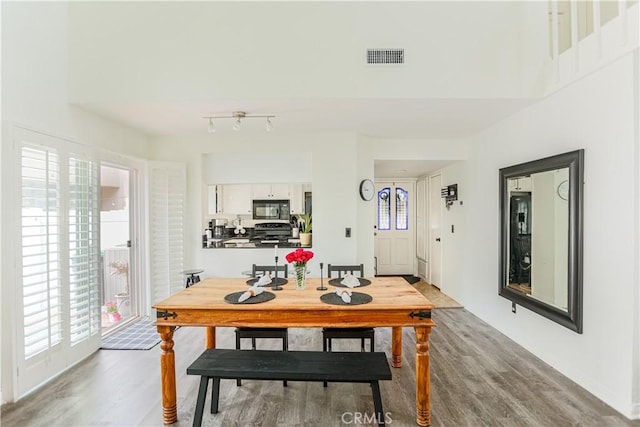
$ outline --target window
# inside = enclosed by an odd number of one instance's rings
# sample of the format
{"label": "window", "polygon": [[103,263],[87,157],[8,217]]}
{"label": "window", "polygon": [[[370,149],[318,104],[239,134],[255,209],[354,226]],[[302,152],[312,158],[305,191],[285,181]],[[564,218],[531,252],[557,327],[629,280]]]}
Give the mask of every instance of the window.
{"label": "window", "polygon": [[22,218],[21,223],[22,245],[22,291],[24,342],[24,358],[28,359],[62,342],[62,299],[59,231],[60,217],[60,176],[58,154],[52,149],[23,146],[21,152],[21,200]]}
{"label": "window", "polygon": [[101,279],[100,271],[99,218],[99,195],[98,168],[97,163],[77,158],[70,158],[68,175],[69,181],[68,235],[69,255],[69,308],[71,345],[74,345],[91,335],[100,332],[100,311],[101,303],[100,299]]}
{"label": "window", "polygon": [[6,254],[16,260],[16,296],[18,303],[15,309],[16,339],[16,397],[23,396],[37,386],[88,355],[100,347],[100,292],[101,286],[99,238],[99,188],[98,164],[93,151],[79,145],[41,133],[14,127],[13,132],[15,192],[11,197],[15,200],[15,230],[16,254]]}

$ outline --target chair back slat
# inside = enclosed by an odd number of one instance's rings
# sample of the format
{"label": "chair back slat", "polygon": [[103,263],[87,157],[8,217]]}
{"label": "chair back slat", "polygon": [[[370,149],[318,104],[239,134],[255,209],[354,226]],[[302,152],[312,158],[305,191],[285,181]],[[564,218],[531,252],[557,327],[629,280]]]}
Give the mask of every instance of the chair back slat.
{"label": "chair back slat", "polygon": [[357,265],[336,265],[328,264],[328,277],[331,278],[333,272],[337,273],[337,277],[340,278],[346,273],[350,273],[358,277],[364,277],[364,268],[363,264]]}
{"label": "chair back slat", "polygon": [[[252,277],[257,277],[258,274],[266,274],[268,271],[273,277],[275,274],[275,266],[273,265],[268,266],[252,264]],[[288,277],[288,264],[278,265],[277,268],[278,274],[279,276],[284,278]],[[280,276],[280,272],[285,274],[282,276]]]}

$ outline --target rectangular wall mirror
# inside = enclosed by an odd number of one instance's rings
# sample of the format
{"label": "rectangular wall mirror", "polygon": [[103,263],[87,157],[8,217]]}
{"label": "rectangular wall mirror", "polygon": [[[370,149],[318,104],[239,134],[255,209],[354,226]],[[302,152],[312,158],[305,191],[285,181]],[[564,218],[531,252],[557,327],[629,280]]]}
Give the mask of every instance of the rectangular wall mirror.
{"label": "rectangular wall mirror", "polygon": [[499,187],[500,191],[500,274],[499,295],[582,334],[582,240],[584,150],[578,150],[500,169]]}

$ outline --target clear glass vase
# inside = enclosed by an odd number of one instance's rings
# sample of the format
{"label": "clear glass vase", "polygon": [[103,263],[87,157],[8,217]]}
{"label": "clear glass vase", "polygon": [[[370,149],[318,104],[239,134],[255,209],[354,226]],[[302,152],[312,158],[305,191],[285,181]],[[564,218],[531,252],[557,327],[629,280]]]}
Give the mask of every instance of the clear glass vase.
{"label": "clear glass vase", "polygon": [[295,283],[296,290],[301,290],[305,289],[306,285],[306,266],[307,265],[304,264],[300,265],[295,265],[294,268],[296,285]]}

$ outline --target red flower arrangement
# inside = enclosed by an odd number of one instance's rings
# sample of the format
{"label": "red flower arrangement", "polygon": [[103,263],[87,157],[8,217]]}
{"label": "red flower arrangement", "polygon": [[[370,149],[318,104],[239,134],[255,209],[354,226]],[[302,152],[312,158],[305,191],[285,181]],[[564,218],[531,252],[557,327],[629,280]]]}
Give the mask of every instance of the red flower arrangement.
{"label": "red flower arrangement", "polygon": [[294,251],[286,255],[286,260],[290,263],[294,263],[294,266],[297,267],[304,266],[309,260],[313,258],[314,254],[312,251],[305,250],[301,248],[299,248]]}
{"label": "red flower arrangement", "polygon": [[286,255],[286,259],[288,263],[293,263],[294,267],[295,274],[296,280],[296,289],[301,290],[305,289],[306,265],[309,260],[313,258],[314,254],[312,251],[305,250],[301,248],[299,248],[294,251]]}

